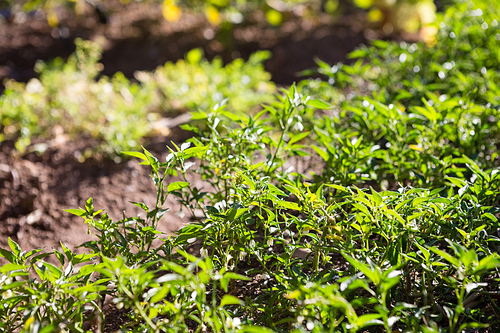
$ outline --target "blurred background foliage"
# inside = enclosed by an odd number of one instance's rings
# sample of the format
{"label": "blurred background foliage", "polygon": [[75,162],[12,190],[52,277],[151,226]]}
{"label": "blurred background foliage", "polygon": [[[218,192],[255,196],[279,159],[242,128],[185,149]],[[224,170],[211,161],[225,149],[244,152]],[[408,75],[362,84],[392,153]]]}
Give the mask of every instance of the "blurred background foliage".
{"label": "blurred background foliage", "polygon": [[89,6],[101,13],[112,10],[117,5],[127,5],[132,1],[155,4],[161,4],[163,16],[167,21],[174,22],[180,19],[185,12],[202,12],[210,23],[214,25],[227,24],[242,24],[252,15],[257,12],[263,13],[268,23],[274,26],[279,26],[285,21],[293,17],[313,17],[321,13],[326,13],[334,17],[341,15],[346,7],[354,7],[367,12],[368,21],[387,32],[400,31],[416,32],[419,28],[431,24],[435,21],[436,6],[432,0],[231,0],[137,0],[122,0],[116,1],[92,0],[2,0],[0,6],[5,10],[16,12],[23,12],[40,11],[44,12],[50,25],[56,27],[59,23],[57,7],[66,7],[78,14],[83,14]]}
{"label": "blurred background foliage", "polygon": [[[275,87],[270,74],[264,70],[263,61],[270,56],[268,51],[257,52],[246,62],[239,58],[225,66],[217,57],[211,62],[204,59],[202,49],[194,49],[186,54],[186,58],[173,63],[169,62],[152,72],[136,72],[136,82],[127,79],[120,71],[111,77],[98,75],[104,66],[99,62],[102,50],[100,43],[76,39],[76,52],[66,62],[60,57],[49,63],[38,62],[35,69],[39,77],[31,79],[27,84],[13,80],[6,81],[6,89],[0,97],[0,141],[13,140],[18,151],[24,153],[32,143],[33,137],[63,141],[84,133],[102,143],[97,147],[102,153],[114,155],[128,149],[138,149],[148,135],[154,135],[158,129],[164,134],[168,128],[162,122],[163,117],[172,117],[189,110],[205,109],[228,98],[229,106],[236,112],[241,113],[255,110],[260,104],[272,101]],[[47,144],[38,144],[30,148],[43,153]],[[95,152],[88,151],[85,155],[89,156]]]}

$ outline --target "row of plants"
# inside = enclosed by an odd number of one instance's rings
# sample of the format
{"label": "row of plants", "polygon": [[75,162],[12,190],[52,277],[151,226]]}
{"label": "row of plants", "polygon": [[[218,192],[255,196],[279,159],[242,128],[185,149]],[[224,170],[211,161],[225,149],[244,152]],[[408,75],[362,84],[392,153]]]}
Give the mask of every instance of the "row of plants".
{"label": "row of plants", "polygon": [[[65,62],[59,58],[50,63],[38,63],[35,68],[40,77],[32,79],[26,84],[10,80],[6,82],[6,88],[0,99],[0,141],[13,140],[18,151],[23,154],[28,149],[44,149],[44,145],[32,145],[32,138],[51,138],[55,137],[54,128],[62,128],[64,133],[71,136],[87,135],[99,141],[99,155],[118,156],[123,150],[138,149],[147,137],[155,134],[157,120],[175,116],[189,109],[205,108],[226,98],[231,98],[231,107],[238,112],[255,109],[261,103],[271,101],[276,86],[270,81],[271,75],[264,70],[263,61],[270,56],[269,52],[260,51],[252,55],[247,62],[237,59],[226,66],[217,58],[210,62],[204,59],[202,51],[198,48],[188,52],[185,60],[179,60],[175,64],[169,62],[152,72],[139,72],[135,83],[119,72],[112,77],[98,74],[103,68],[99,61],[102,51],[99,43],[77,39],[75,53]],[[87,151],[84,156],[96,155],[98,151]]]}
{"label": "row of plants", "polygon": [[[452,6],[439,18],[440,28],[433,43],[375,42],[373,47],[356,50],[351,56],[363,58],[353,65],[329,65],[319,62],[319,71],[327,76],[325,81],[310,79],[282,90],[257,113],[237,112],[223,100],[213,106],[192,113],[192,122],[182,127],[193,132],[195,136],[181,145],[174,145],[166,159],[161,161],[146,150],[125,152],[149,168],[158,193],[154,208],[134,201],[145,213],[114,222],[89,199],[83,208],[66,210],[83,218],[97,238],[82,245],[88,253],[79,255],[61,245],[62,250],[25,252],[11,239],[9,249],[0,249],[0,253],[9,263],[0,268],[2,299],[0,330],[7,332],[86,332],[93,321],[105,329],[104,303],[110,300],[114,310],[125,319],[121,330],[131,332],[461,332],[470,329],[486,331],[500,328],[498,230],[500,183],[497,149],[500,139],[497,88],[499,43],[490,42],[499,36],[495,15],[486,1],[465,1]],[[196,220],[169,237],[156,230],[169,196],[177,197],[184,213]],[[188,182],[194,172],[205,181],[203,189]],[[43,259],[55,255],[61,265],[52,265]],[[452,54],[455,38],[462,42]]]}

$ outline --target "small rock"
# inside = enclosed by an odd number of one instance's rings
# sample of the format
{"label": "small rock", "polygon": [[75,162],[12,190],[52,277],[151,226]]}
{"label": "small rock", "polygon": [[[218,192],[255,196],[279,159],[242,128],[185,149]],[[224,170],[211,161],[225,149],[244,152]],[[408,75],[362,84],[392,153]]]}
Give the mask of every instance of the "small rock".
{"label": "small rock", "polygon": [[37,209],[31,213],[26,217],[26,224],[31,225],[39,221],[41,218],[43,214],[41,210]]}

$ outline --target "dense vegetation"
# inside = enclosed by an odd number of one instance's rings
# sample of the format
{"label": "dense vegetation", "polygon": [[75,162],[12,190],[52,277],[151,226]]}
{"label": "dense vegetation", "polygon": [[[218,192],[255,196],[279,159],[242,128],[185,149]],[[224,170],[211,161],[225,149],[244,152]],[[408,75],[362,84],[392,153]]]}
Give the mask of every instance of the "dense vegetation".
{"label": "dense vegetation", "polygon": [[[262,103],[271,101],[276,88],[270,81],[270,74],[265,72],[262,62],[269,57],[269,52],[261,51],[251,56],[248,62],[238,59],[224,67],[220,59],[216,59],[211,63],[203,59],[202,50],[194,49],[188,53],[185,60],[180,60],[176,63],[167,63],[152,73],[140,72],[135,75],[141,84],[133,83],[122,74],[118,73],[112,77],[102,76],[97,79],[102,66],[98,61],[101,56],[101,49],[98,43],[76,39],[77,50],[66,63],[60,58],[49,64],[39,63],[35,67],[40,76],[25,84],[13,80],[7,81],[5,93],[0,97],[0,125],[3,130],[0,136],[0,141],[14,139],[18,150],[23,153],[32,142],[33,137],[49,138],[54,136],[54,129],[63,126],[63,132],[73,136],[85,133],[100,141],[99,151],[85,153],[87,157],[94,153],[118,154],[125,150],[138,149],[146,136],[151,135],[159,128],[155,125],[163,117],[175,115],[188,109],[206,108],[226,98],[231,100],[230,105],[237,113],[251,110]],[[43,144],[30,147],[41,151],[46,148]]]}
{"label": "dense vegetation", "polygon": [[[25,252],[13,241],[0,254],[10,262],[0,268],[1,303],[0,330],[32,332],[84,332],[85,323],[102,316],[104,297],[108,297],[126,320],[122,330],[133,332],[461,332],[469,328],[499,329],[499,217],[500,175],[498,171],[499,126],[500,32],[497,1],[463,1],[454,5],[438,18],[437,34],[429,34],[425,42],[413,44],[377,41],[350,54],[359,59],[354,65],[317,63],[326,80],[306,80],[281,91],[259,111],[244,102],[230,103],[239,97],[220,90],[223,99],[194,94],[171,97],[192,83],[181,82],[173,91],[162,90],[167,101],[177,97],[186,108],[200,107],[192,115],[193,122],[183,127],[194,132],[195,137],[173,149],[164,162],[145,150],[123,154],[141,159],[157,188],[156,206],[134,203],[146,211],[140,216],[113,221],[89,199],[84,208],[67,210],[83,218],[98,240],[83,244],[88,254],[77,255],[65,246],[51,253]],[[0,101],[11,108],[13,116],[3,115],[1,128],[23,138],[22,114],[35,108],[20,108],[31,100],[58,103],[48,107],[51,113],[59,110],[76,123],[80,121],[61,100],[37,95],[50,90],[42,76],[34,88],[12,85]],[[169,66],[139,77],[141,84],[133,85],[121,77],[93,82],[91,102],[98,103],[106,88],[117,100],[126,99],[120,85],[126,85],[134,103],[141,103],[141,90],[162,88],[160,77],[168,77]],[[177,197],[186,213],[196,219],[173,236],[165,236],[155,229],[164,212],[167,195]],[[66,64],[55,65],[78,74],[93,48],[82,49]],[[266,77],[261,71],[250,71],[229,82],[245,82]],[[197,50],[179,68],[204,65]],[[227,72],[220,66],[211,69],[231,76],[246,72],[244,63]],[[199,189],[188,182],[190,173],[198,173],[207,185]],[[125,113],[140,110],[121,102],[118,110]],[[59,267],[43,260],[48,256],[57,256]],[[31,123],[30,133],[44,133]],[[135,121],[146,121],[148,114],[143,114]],[[9,96],[17,96],[17,103],[9,102]],[[260,64],[262,54],[253,60]]]}

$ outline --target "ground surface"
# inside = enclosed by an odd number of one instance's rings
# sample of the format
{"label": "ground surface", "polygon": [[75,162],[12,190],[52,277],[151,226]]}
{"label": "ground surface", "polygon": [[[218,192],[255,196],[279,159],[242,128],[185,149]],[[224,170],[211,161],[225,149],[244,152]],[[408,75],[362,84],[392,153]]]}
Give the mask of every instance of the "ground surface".
{"label": "ground surface", "polygon": [[[208,59],[220,54],[226,62],[240,56],[245,58],[258,49],[270,49],[274,56],[265,65],[276,83],[287,85],[297,79],[296,72],[315,66],[315,58],[331,63],[345,60],[346,54],[367,40],[358,16],[353,14],[338,18],[334,24],[326,17],[303,20],[294,19],[277,28],[262,23],[262,18],[253,18],[257,24],[235,28],[233,36],[221,41],[217,40],[217,31],[203,16],[187,14],[177,23],[168,23],[162,19],[159,8],[152,6],[147,7],[134,4],[124,10],[109,13],[104,24],[93,11],[76,19],[62,12],[60,28],[50,28],[43,16],[9,17],[0,25],[0,80],[7,77],[23,82],[34,76],[33,66],[38,59],[48,60],[58,56],[67,57],[74,49],[73,40],[77,37],[92,39],[102,35],[107,39],[103,56],[104,74],[111,75],[119,70],[131,78],[136,70],[151,70],[167,61],[174,61],[183,57],[186,52],[195,47],[204,47]],[[89,197],[93,197],[96,209],[105,209],[113,219],[120,219],[122,215],[133,216],[141,212],[128,201],[144,202],[153,206],[156,193],[147,169],[134,160],[119,164],[106,160],[88,160],[83,163],[77,161],[73,152],[92,146],[93,142],[84,136],[61,145],[54,144],[42,157],[33,153],[20,157],[13,156],[13,146],[11,142],[0,143],[0,246],[6,248],[8,236],[18,242],[24,250],[43,247],[50,251],[51,247],[58,248],[61,241],[71,249],[91,238],[82,219],[63,212],[62,209],[82,207]],[[186,133],[173,129],[171,137],[156,137],[150,147],[157,155],[166,155],[166,144],[171,141],[181,142],[187,138]],[[170,202],[171,211],[161,220],[160,229],[166,232],[173,232],[186,222],[176,215],[175,202]]]}

